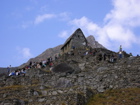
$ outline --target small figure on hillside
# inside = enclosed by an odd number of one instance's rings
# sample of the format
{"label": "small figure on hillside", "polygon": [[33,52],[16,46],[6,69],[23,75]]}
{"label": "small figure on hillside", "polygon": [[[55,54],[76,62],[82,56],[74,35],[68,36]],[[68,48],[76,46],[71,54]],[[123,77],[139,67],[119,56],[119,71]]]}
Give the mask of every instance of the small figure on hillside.
{"label": "small figure on hillside", "polygon": [[16,70],[15,72],[16,76],[20,75],[20,70]]}
{"label": "small figure on hillside", "polygon": [[106,61],[104,60],[106,60],[106,55],[107,57],[106,53],[102,53],[102,60]]}
{"label": "small figure on hillside", "polygon": [[33,62],[32,65],[33,68],[36,68],[37,65],[36,62]]}
{"label": "small figure on hillside", "polygon": [[37,68],[41,68],[41,67],[40,63],[37,63]]}
{"label": "small figure on hillside", "polygon": [[8,72],[7,70],[8,74],[11,72],[11,66],[10,64],[7,68]]}
{"label": "small figure on hillside", "polygon": [[139,54],[137,54],[137,57],[139,57]]}
{"label": "small figure on hillside", "polygon": [[114,62],[114,54],[111,54],[110,58],[110,62]]}
{"label": "small figure on hillside", "polygon": [[46,60],[42,60],[42,68],[45,68],[46,66]]}
{"label": "small figure on hillside", "polygon": [[24,76],[25,76],[26,72],[24,67],[23,69],[22,69],[20,74]]}
{"label": "small figure on hillside", "polygon": [[42,62],[43,61],[39,62],[39,63],[42,68]]}
{"label": "small figure on hillside", "polygon": [[56,54],[55,56],[55,60],[59,59],[58,58]]}
{"label": "small figure on hillside", "polygon": [[96,50],[95,48],[93,51],[93,56],[95,56],[97,51]]}
{"label": "small figure on hillside", "polygon": [[102,54],[99,54],[97,58],[98,58],[99,61],[102,61]]}
{"label": "small figure on hillside", "polygon": [[52,62],[52,57],[50,56],[49,60],[50,58],[50,62]]}
{"label": "small figure on hillside", "polygon": [[50,62],[50,58],[47,59],[48,65]]}
{"label": "small figure on hillside", "polygon": [[75,46],[72,46],[73,51],[75,48]]}
{"label": "small figure on hillside", "polygon": [[123,58],[122,57],[122,51],[120,51],[119,54],[119,59]]}
{"label": "small figure on hillside", "polygon": [[88,51],[87,52],[86,50],[85,55],[88,55]]}
{"label": "small figure on hillside", "polygon": [[50,62],[49,65],[49,67],[52,67],[53,66],[53,62]]}
{"label": "small figure on hillside", "polygon": [[29,64],[30,68],[32,68],[32,62],[31,60]]}
{"label": "small figure on hillside", "polygon": [[48,65],[51,61],[52,63],[52,57],[51,56],[47,59],[48,61]]}
{"label": "small figure on hillside", "polygon": [[89,54],[92,55],[92,48],[90,46]]}
{"label": "small figure on hillside", "polygon": [[105,52],[104,55],[104,60],[106,60],[107,56]]}
{"label": "small figure on hillside", "polygon": [[15,70],[14,72],[12,72],[8,75],[11,76],[16,76]]}

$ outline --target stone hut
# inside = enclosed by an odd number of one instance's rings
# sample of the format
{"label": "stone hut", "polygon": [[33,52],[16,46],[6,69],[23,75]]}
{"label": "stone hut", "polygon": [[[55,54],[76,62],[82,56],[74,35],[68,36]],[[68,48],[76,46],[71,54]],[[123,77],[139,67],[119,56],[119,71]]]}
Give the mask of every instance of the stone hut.
{"label": "stone hut", "polygon": [[79,27],[66,41],[62,47],[61,49],[62,53],[63,55],[63,53],[67,53],[73,50],[74,49],[85,47],[86,47],[88,43],[87,40],[84,35],[81,29]]}

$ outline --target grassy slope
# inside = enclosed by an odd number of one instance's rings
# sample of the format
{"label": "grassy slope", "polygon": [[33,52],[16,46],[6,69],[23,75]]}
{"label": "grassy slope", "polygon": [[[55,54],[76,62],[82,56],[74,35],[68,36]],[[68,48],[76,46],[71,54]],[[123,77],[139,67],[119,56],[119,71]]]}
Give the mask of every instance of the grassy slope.
{"label": "grassy slope", "polygon": [[128,89],[123,89],[107,90],[107,91],[103,93],[97,94],[93,97],[91,99],[87,105],[140,105],[140,88],[126,88]]}

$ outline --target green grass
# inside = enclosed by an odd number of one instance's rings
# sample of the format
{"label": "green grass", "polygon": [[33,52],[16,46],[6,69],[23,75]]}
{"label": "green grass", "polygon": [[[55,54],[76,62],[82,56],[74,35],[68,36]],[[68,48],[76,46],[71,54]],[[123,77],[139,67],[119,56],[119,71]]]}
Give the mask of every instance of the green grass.
{"label": "green grass", "polygon": [[126,89],[122,89],[108,90],[103,93],[97,94],[93,97],[91,99],[88,103],[87,105],[140,105],[140,88],[128,88]]}

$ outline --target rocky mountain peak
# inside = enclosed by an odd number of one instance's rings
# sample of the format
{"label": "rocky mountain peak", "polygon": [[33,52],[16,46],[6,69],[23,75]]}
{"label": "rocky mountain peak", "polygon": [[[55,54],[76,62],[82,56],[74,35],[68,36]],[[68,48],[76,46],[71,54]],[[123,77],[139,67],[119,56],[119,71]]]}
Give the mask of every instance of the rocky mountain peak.
{"label": "rocky mountain peak", "polygon": [[87,37],[87,40],[89,44],[92,48],[105,48],[105,47],[96,41],[93,35],[91,35]]}

